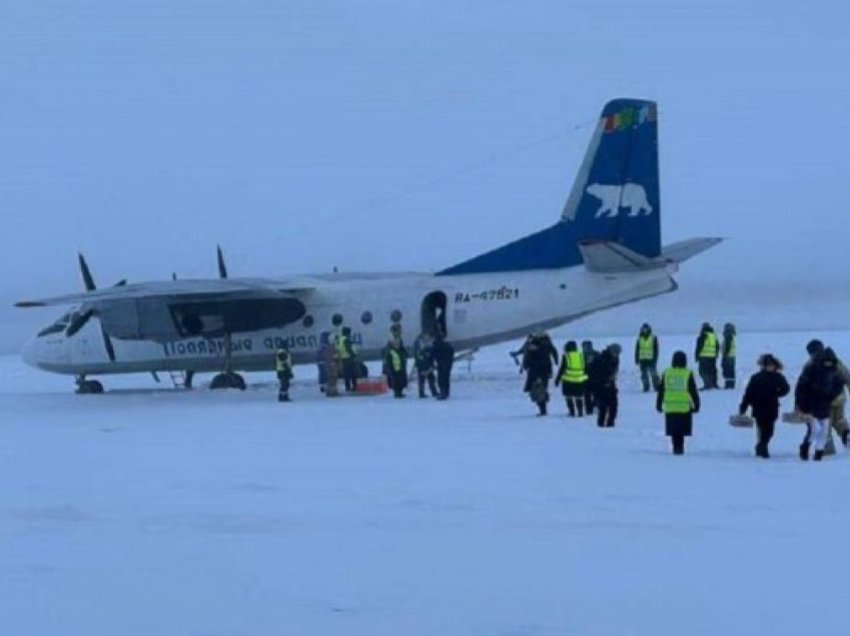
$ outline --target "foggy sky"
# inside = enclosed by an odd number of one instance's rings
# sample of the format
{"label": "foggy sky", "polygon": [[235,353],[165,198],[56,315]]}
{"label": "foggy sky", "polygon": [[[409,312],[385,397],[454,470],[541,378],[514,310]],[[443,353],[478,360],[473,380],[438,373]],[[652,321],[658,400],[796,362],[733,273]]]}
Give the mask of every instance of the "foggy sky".
{"label": "foggy sky", "polygon": [[215,275],[215,244],[223,244],[232,276],[281,275],[332,270],[435,270],[536,230],[557,220],[602,104],[619,95],[659,101],[663,242],[703,235],[725,236],[731,240],[689,265],[690,295],[702,284],[744,286],[797,282],[792,293],[805,295],[805,281],[845,279],[850,263],[847,253],[848,194],[846,149],[850,140],[850,91],[847,80],[849,6],[844,2],[625,0],[542,1],[214,0],[30,1],[0,3],[0,190],[4,235],[0,256],[0,350],[16,350],[38,325],[49,322],[59,310],[12,310],[13,301],[82,289],[75,252],[85,251],[98,282]]}

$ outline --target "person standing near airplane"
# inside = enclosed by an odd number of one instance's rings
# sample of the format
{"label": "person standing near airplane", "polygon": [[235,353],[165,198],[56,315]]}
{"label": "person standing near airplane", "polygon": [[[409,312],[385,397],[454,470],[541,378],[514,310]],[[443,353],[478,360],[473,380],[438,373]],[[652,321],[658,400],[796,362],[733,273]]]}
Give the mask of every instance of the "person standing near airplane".
{"label": "person standing near airplane", "polygon": [[687,361],[686,354],[682,351],[677,351],[673,354],[671,367],[664,371],[656,398],[656,410],[665,415],[665,434],[671,438],[673,455],[683,455],[685,447],[685,438],[692,435],[693,421],[693,414],[699,412],[700,406],[700,399],[692,371],[687,368]]}
{"label": "person standing near airplane", "polygon": [[418,386],[418,393],[420,398],[426,398],[425,386],[427,382],[431,397],[438,397],[440,394],[435,383],[434,358],[434,348],[427,334],[421,333],[417,338],[414,344],[414,361],[417,374]]}
{"label": "person standing near airplane", "polygon": [[347,326],[342,328],[341,333],[336,342],[336,354],[342,374],[344,382],[345,392],[357,391],[358,362],[357,354],[351,339],[351,328]]}
{"label": "person standing near airplane", "polygon": [[657,370],[657,364],[659,353],[659,346],[657,336],[653,333],[649,324],[644,323],[641,327],[638,337],[635,344],[635,355],[634,353],[635,364],[639,367],[643,389],[644,392],[648,392],[651,386],[653,390],[657,391],[659,384],[659,378]]}
{"label": "person standing near airplane", "polygon": [[437,374],[438,400],[444,400],[448,399],[450,395],[451,373],[454,361],[455,350],[453,346],[447,341],[442,333],[438,331],[433,347],[433,355]]}
{"label": "person standing near airplane", "polygon": [[703,383],[702,390],[718,389],[717,370],[717,358],[720,350],[718,339],[711,325],[706,321],[702,326],[701,331],[697,339],[694,354],[698,362],[698,371]]}
{"label": "person standing near airplane", "polygon": [[[589,374],[588,380],[585,385],[585,413],[588,415],[593,415],[595,406],[594,389]],[[585,367],[589,370],[595,359],[599,354],[593,347],[592,341],[588,340],[583,340],[581,346],[585,361]]]}
{"label": "person standing near airplane", "polygon": [[290,384],[293,377],[293,366],[291,354],[285,340],[276,351],[275,358],[275,368],[279,384],[278,401],[283,402],[287,402],[291,401],[289,395]]}
{"label": "person standing near airplane", "polygon": [[388,342],[385,351],[384,368],[388,384],[392,390],[395,398],[405,398],[404,391],[408,384],[407,367],[407,352],[400,337],[393,337]]}

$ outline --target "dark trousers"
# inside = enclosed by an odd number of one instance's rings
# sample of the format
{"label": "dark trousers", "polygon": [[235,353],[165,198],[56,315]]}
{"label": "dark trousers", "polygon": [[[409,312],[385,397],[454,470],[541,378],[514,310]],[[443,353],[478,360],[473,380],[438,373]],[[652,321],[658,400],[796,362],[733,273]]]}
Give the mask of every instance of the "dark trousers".
{"label": "dark trousers", "polygon": [[699,358],[698,363],[698,372],[703,383],[703,390],[710,389],[714,389],[718,388],[717,371],[716,358]]}
{"label": "dark trousers", "polygon": [[774,435],[776,418],[756,418],[756,423],[758,434],[758,440],[756,450],[758,454],[767,454],[768,449],[768,445]]}
{"label": "dark trousers", "polygon": [[439,398],[446,399],[450,396],[451,365],[437,365],[437,385],[439,392]]}
{"label": "dark trousers", "polygon": [[595,389],[588,384],[585,390],[584,400],[585,404],[585,411],[587,415],[591,415],[594,413],[595,405]]}
{"label": "dark trousers", "polygon": [[426,381],[427,382],[431,396],[434,397],[438,395],[438,392],[435,381],[435,375],[433,370],[423,371],[418,370],[417,373],[419,397],[426,397],[425,388]]}
{"label": "dark trousers", "polygon": [[642,383],[644,392],[648,392],[651,386],[653,390],[657,391],[660,384],[660,379],[657,370],[656,362],[649,360],[651,361],[641,361],[639,365]]}
{"label": "dark trousers", "polygon": [[604,386],[597,388],[595,396],[596,406],[598,410],[597,419],[597,423],[599,427],[614,427],[618,411],[618,391],[616,386]]}
{"label": "dark trousers", "polygon": [[279,401],[288,401],[289,399],[290,378],[289,377],[278,375],[279,385],[279,390],[278,397]]}
{"label": "dark trousers", "polygon": [[569,416],[574,417],[577,415],[582,418],[584,414],[584,400],[583,396],[567,396],[566,400]]}
{"label": "dark trousers", "polygon": [[349,358],[342,361],[342,371],[345,389],[348,392],[357,390],[358,362],[352,358]]}
{"label": "dark trousers", "polygon": [[735,366],[736,359],[733,357],[724,357],[721,362],[722,375],[724,379],[724,389],[734,389],[736,377]]}
{"label": "dark trousers", "polygon": [[672,447],[672,451],[674,455],[684,455],[685,436],[681,434],[671,435]]}

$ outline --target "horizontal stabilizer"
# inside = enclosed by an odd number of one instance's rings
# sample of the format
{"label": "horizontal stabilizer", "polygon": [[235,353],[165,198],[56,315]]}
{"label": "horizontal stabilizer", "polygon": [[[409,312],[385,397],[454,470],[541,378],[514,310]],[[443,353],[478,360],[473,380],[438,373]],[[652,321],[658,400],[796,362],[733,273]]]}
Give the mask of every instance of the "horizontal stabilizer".
{"label": "horizontal stabilizer", "polygon": [[703,238],[695,238],[682,241],[663,247],[661,258],[668,262],[681,263],[713,247],[723,241],[723,238],[709,237]]}
{"label": "horizontal stabilizer", "polygon": [[648,258],[633,251],[618,243],[605,241],[587,241],[580,243],[579,248],[588,271],[595,273],[607,273],[630,272],[652,269],[664,266],[664,263],[657,260]]}

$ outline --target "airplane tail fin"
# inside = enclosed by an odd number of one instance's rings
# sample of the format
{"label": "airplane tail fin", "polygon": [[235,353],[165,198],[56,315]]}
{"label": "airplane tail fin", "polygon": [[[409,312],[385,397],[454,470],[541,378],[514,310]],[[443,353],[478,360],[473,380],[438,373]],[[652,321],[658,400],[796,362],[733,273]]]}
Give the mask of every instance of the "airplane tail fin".
{"label": "airplane tail fin", "polygon": [[586,241],[602,241],[620,244],[632,252],[651,259],[661,255],[659,165],[658,152],[658,125],[657,106],[655,102],[636,99],[615,99],[605,105],[595,128],[583,161],[558,222],[551,227],[475,257],[440,272],[445,275],[569,267],[583,263],[580,243]]}

